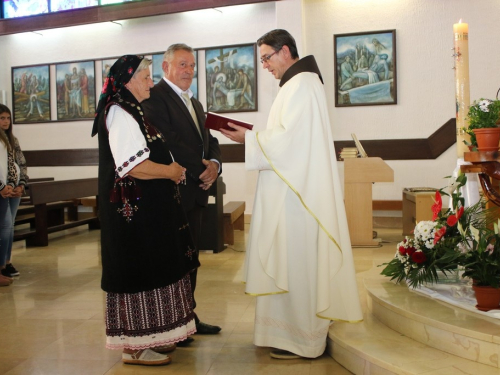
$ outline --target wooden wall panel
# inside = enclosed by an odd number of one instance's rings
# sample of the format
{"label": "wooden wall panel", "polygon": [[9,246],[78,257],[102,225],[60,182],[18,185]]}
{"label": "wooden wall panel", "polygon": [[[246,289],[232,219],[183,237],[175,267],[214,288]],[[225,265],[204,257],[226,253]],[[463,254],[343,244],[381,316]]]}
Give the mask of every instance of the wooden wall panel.
{"label": "wooden wall panel", "polygon": [[175,13],[188,11],[254,3],[268,2],[273,0],[148,0],[150,1],[132,2],[96,7],[92,7],[58,12],[26,17],[0,20],[0,36],[17,33],[58,28],[88,24],[121,20]]}
{"label": "wooden wall panel", "polygon": [[[455,119],[451,119],[428,138],[420,139],[360,140],[365,150],[370,157],[379,157],[385,160],[404,160],[435,159],[450,147],[454,145],[456,141]],[[98,166],[98,149],[66,149],[64,150],[47,150],[23,151],[29,167],[52,166]],[[221,144],[222,163],[229,163],[244,162],[245,154],[244,144]],[[337,153],[344,147],[354,147],[354,141],[335,141],[334,143]]]}

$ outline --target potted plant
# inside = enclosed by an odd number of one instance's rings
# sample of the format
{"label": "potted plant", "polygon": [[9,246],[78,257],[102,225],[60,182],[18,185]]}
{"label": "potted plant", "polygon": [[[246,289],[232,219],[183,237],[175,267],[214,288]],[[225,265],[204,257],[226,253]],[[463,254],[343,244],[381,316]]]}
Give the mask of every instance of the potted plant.
{"label": "potted plant", "polygon": [[464,255],[461,262],[464,268],[463,277],[468,277],[472,279],[477,302],[476,308],[483,311],[487,311],[500,307],[500,236],[499,231],[500,219],[495,223],[493,232],[487,228],[479,229],[472,228],[471,231],[473,236],[472,245]]}
{"label": "potted plant", "polygon": [[[457,275],[453,281],[458,281],[458,267],[461,262],[466,246],[472,239],[470,229],[484,226],[482,201],[468,208],[464,208],[464,199],[461,195],[460,188],[464,186],[467,180],[466,175],[460,175],[450,186],[436,191],[435,203],[432,207],[433,215],[433,221],[421,221],[416,224],[413,237],[406,236],[404,240],[397,244],[395,256],[390,262],[381,265],[386,267],[382,270],[381,274],[389,277],[397,282],[406,281],[409,287],[415,288],[426,282],[434,283],[440,281],[440,275]],[[453,208],[443,210],[442,203],[442,195],[451,196]]]}
{"label": "potted plant", "polygon": [[463,130],[470,135],[471,142],[470,146],[476,148],[480,151],[493,151],[498,150],[500,138],[500,127],[498,126],[500,123],[500,99],[493,100],[481,98],[480,100],[476,101],[469,107],[469,111],[467,117],[469,123],[468,127],[464,127]]}

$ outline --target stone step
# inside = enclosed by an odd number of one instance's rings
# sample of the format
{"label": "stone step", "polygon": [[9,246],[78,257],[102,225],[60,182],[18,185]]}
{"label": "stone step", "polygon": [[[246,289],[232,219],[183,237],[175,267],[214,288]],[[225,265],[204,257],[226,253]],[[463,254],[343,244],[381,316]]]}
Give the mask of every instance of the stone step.
{"label": "stone step", "polygon": [[402,334],[428,346],[474,361],[498,368],[499,364],[500,344],[500,319],[486,317],[482,314],[472,312],[432,299],[411,291],[404,285],[397,285],[391,282],[386,278],[372,278],[364,280],[364,285],[367,292],[368,305],[371,312],[380,322]]}
{"label": "stone step", "polygon": [[499,370],[497,368],[462,358],[428,346],[405,336],[387,327],[370,314],[365,317],[364,322],[356,324],[342,323],[334,323],[329,331],[327,351],[335,360],[352,373],[358,375],[415,375],[419,374],[432,375],[499,375]]}
{"label": "stone step", "polygon": [[328,350],[331,356],[350,371],[356,374],[466,374],[482,375],[499,374],[500,336],[500,320],[482,316],[423,296],[408,290],[405,285],[397,285],[380,275],[372,275],[364,280],[368,306],[366,310],[364,322],[358,324],[334,323],[330,329]]}

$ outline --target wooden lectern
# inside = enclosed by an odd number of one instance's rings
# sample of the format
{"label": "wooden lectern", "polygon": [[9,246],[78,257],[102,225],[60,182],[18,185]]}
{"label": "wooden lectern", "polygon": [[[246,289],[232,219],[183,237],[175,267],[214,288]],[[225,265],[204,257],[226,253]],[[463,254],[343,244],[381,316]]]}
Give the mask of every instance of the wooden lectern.
{"label": "wooden lectern", "polygon": [[345,205],[351,241],[352,246],[365,247],[379,247],[379,243],[373,240],[373,219],[372,196],[372,183],[377,182],[394,182],[394,172],[381,158],[375,157],[367,157],[365,158],[348,158],[344,159],[344,187]]}

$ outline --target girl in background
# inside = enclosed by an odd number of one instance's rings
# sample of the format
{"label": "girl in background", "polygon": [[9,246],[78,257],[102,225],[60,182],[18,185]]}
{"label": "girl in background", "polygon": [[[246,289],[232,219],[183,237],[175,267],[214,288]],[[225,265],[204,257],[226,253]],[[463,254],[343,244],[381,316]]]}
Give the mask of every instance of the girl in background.
{"label": "girl in background", "polygon": [[19,272],[14,267],[11,262],[11,253],[13,241],[15,216],[28,179],[27,172],[26,162],[19,145],[17,138],[13,135],[12,128],[11,112],[9,108],[4,105],[0,104],[0,286],[9,286],[13,281],[12,276],[18,276]]}

